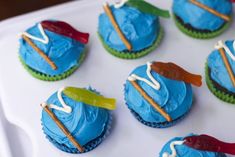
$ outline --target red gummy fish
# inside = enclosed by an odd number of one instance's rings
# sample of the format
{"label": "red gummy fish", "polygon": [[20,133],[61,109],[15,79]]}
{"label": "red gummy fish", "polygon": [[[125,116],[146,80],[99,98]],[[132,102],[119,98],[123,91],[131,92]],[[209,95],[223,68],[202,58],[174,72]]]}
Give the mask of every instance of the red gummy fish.
{"label": "red gummy fish", "polygon": [[202,84],[202,77],[200,75],[196,75],[188,72],[179,66],[173,63],[154,62],[151,66],[151,67],[153,70],[161,75],[174,80],[184,81],[185,82],[190,83],[196,86],[201,86]]}
{"label": "red gummy fish", "polygon": [[224,153],[228,154],[235,155],[235,143],[226,143],[219,140],[213,137],[206,135],[202,135],[198,136],[193,136],[187,137],[183,140],[185,140],[184,144],[192,148],[199,150],[206,151],[217,152]]}
{"label": "red gummy fish", "polygon": [[89,39],[89,34],[87,33],[83,33],[78,31],[68,24],[64,22],[60,21],[42,21],[41,24],[43,28],[56,33],[69,37],[80,42],[84,44],[87,44]]}

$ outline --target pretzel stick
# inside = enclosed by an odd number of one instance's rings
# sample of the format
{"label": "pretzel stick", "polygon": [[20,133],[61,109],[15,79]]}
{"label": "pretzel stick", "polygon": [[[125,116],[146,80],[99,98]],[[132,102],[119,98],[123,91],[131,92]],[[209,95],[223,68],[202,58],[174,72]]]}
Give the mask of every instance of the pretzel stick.
{"label": "pretzel stick", "polygon": [[31,40],[31,39],[24,35],[22,35],[22,38],[37,52],[38,52],[39,55],[46,60],[48,64],[52,67],[52,69],[56,70],[57,68],[53,61],[46,55],[45,54],[45,53],[36,46]]}
{"label": "pretzel stick", "polygon": [[230,78],[234,87],[235,87],[235,77],[232,70],[231,66],[226,56],[225,52],[223,48],[220,48],[219,51],[224,63],[227,70]]}
{"label": "pretzel stick", "polygon": [[166,113],[153,99],[148,95],[147,94],[137,83],[136,81],[130,81],[131,83],[142,96],[156,109],[168,122],[171,122],[172,120],[169,114]]}
{"label": "pretzel stick", "polygon": [[53,120],[61,130],[68,138],[73,144],[81,153],[84,152],[84,148],[78,143],[68,130],[61,122],[56,116],[48,107],[46,104],[41,104],[41,105],[43,108]]}
{"label": "pretzel stick", "polygon": [[103,7],[112,24],[114,28],[125,45],[130,52],[132,50],[132,46],[128,40],[126,38],[118,25],[113,14],[112,13],[111,8],[110,10],[109,4],[105,3]]}
{"label": "pretzel stick", "polygon": [[206,10],[211,13],[223,19],[224,19],[224,20],[229,22],[231,20],[229,16],[223,14],[218,12],[215,10],[201,3],[196,0],[189,0],[190,2],[205,10]]}

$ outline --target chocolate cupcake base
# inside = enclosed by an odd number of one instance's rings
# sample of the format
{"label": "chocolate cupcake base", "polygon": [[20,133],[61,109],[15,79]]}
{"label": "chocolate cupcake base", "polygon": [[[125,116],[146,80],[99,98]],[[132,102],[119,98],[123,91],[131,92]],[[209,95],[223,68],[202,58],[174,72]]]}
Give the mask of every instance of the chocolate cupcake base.
{"label": "chocolate cupcake base", "polygon": [[144,120],[140,117],[138,113],[137,113],[133,110],[128,107],[130,111],[138,121],[147,126],[154,128],[167,128],[173,126],[177,123],[181,121],[181,120],[185,118],[190,111],[190,110],[180,117],[170,122],[157,123],[155,122],[148,122]]}
{"label": "chocolate cupcake base", "polygon": [[232,22],[227,22],[217,30],[216,31],[202,30],[197,29],[193,27],[189,24],[185,24],[181,18],[174,14],[173,13],[173,17],[177,27],[184,33],[189,36],[194,37],[192,38],[204,39],[208,39],[213,38],[221,34],[226,30],[228,29],[231,23]]}
{"label": "chocolate cupcake base", "polygon": [[235,104],[235,93],[229,91],[225,88],[220,85],[216,82],[210,77],[210,67],[209,69],[207,62],[205,68],[206,83],[209,89],[216,97],[225,102],[232,103],[230,104]]}

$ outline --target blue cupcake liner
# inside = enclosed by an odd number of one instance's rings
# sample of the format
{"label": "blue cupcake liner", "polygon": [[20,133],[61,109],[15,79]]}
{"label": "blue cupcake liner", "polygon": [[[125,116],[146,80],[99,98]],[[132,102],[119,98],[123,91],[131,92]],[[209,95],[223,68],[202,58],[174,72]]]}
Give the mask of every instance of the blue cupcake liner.
{"label": "blue cupcake liner", "polygon": [[[188,111],[180,117],[170,122],[159,122],[161,123],[153,122],[148,122],[142,119],[138,113],[137,113],[133,110],[128,107],[128,108],[132,114],[138,121],[147,126],[154,128],[167,128],[173,126],[180,121],[186,117],[186,116],[190,111],[190,110]],[[128,106],[127,103],[126,105]]]}
{"label": "blue cupcake liner", "polygon": [[[113,117],[112,119],[112,115],[113,114],[109,113],[109,118],[107,122],[106,123],[105,128],[101,135],[89,142],[83,146],[84,150],[84,152],[78,152],[80,151],[76,148],[68,148],[66,145],[58,143],[58,142],[46,134],[44,130],[44,126],[42,129],[44,133],[45,134],[47,139],[56,147],[61,150],[68,153],[76,154],[80,154],[88,152],[92,150],[98,146],[98,145],[102,143],[102,142],[110,133],[112,123]],[[43,127],[43,124],[42,125]]]}

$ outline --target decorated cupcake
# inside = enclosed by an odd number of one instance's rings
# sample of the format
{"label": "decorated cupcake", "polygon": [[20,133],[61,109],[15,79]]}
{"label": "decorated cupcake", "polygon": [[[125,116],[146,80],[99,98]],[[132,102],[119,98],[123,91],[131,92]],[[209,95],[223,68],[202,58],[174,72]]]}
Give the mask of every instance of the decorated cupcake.
{"label": "decorated cupcake", "polygon": [[230,0],[174,0],[173,5],[173,12],[175,21],[180,30],[190,36],[196,38],[203,38],[201,39],[212,38],[216,36],[217,36],[226,30],[229,26],[232,20],[232,1]]}
{"label": "decorated cupcake", "polygon": [[98,35],[104,46],[107,51],[115,56],[126,59],[133,59],[141,57],[147,54],[155,49],[159,44],[163,36],[163,30],[160,24],[159,20],[159,16],[168,18],[170,16],[168,11],[161,10],[150,4],[144,1],[128,0],[122,0],[121,2],[114,5],[115,6],[110,6],[106,3],[104,6],[105,13],[102,13],[99,17]]}
{"label": "decorated cupcake", "polygon": [[94,90],[90,89],[67,87],[61,89],[57,92],[52,95],[46,102],[41,104],[43,108],[42,115],[42,119],[41,119],[43,130],[46,135],[47,139],[54,145],[61,150],[70,153],[82,153],[87,152],[93,149],[99,145],[105,138],[109,132],[112,119],[109,110],[115,109],[115,99],[106,98],[102,96]]}
{"label": "decorated cupcake", "polygon": [[23,32],[20,40],[19,57],[22,63],[28,72],[33,76],[39,79],[49,81],[54,81],[63,79],[67,77],[73,73],[79,66],[82,62],[85,56],[85,45],[88,42],[89,34],[79,32],[72,27],[68,24],[64,22],[60,21],[43,21],[38,23],[32,27]]}
{"label": "decorated cupcake", "polygon": [[162,128],[171,126],[183,118],[189,111],[192,105],[193,101],[193,94],[191,84],[193,84],[197,86],[201,86],[201,76],[189,73],[173,63],[168,63],[156,62],[150,63],[150,62],[145,65],[136,68],[129,76],[126,82],[124,92],[126,103],[128,107],[136,118],[142,123],[146,125],[151,127]]}
{"label": "decorated cupcake", "polygon": [[186,137],[177,137],[171,140],[164,146],[159,155],[159,157],[227,157],[224,153],[228,154],[235,155],[235,144],[222,142],[215,138],[207,135],[194,135],[192,134]]}
{"label": "decorated cupcake", "polygon": [[230,40],[232,41],[225,41],[227,42],[220,41],[216,44],[215,49],[209,56],[207,60],[206,67],[206,80],[208,87],[215,96],[224,101],[235,104],[235,40]]}

